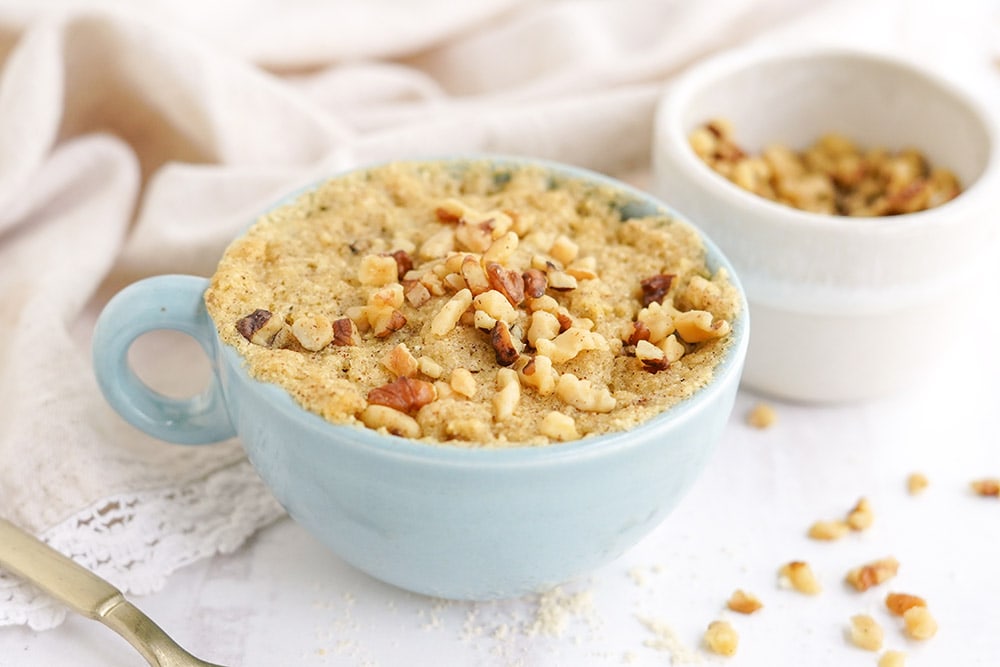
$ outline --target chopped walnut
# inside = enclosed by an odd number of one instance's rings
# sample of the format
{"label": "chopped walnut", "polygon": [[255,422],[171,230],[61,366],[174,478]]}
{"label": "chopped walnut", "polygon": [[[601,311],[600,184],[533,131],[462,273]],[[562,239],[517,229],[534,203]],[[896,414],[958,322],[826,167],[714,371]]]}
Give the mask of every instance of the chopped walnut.
{"label": "chopped walnut", "polygon": [[780,582],[784,585],[788,586],[801,593],[812,595],[818,594],[823,590],[811,567],[806,562],[800,561],[791,561],[780,568],[779,572]]}
{"label": "chopped walnut", "polygon": [[388,433],[401,437],[415,439],[421,436],[422,431],[417,421],[410,416],[391,407],[375,404],[371,404],[363,410],[361,417],[363,423],[368,427],[376,430],[385,429]]}
{"label": "chopped walnut", "polygon": [[537,338],[535,347],[539,353],[550,358],[555,363],[563,363],[574,358],[584,351],[593,350],[609,350],[608,342],[600,334],[575,327],[571,327],[551,341]]}
{"label": "chopped walnut", "polygon": [[736,589],[727,602],[727,607],[733,611],[744,614],[751,614],[763,608],[763,604],[755,595],[746,592],[741,589]]}
{"label": "chopped walnut", "polygon": [[923,473],[915,472],[909,475],[907,479],[907,489],[910,495],[917,495],[923,492],[929,484],[928,478]]}
{"label": "chopped walnut", "polygon": [[404,302],[404,289],[402,285],[397,282],[373,291],[368,300],[368,305],[372,308],[376,310],[384,308],[400,308]]}
{"label": "chopped walnut", "polygon": [[497,320],[490,333],[490,337],[491,345],[494,349],[496,362],[501,366],[511,366],[519,357],[519,352],[512,340],[509,328],[505,322],[501,320]]}
{"label": "chopped walnut", "polygon": [[444,336],[454,330],[463,313],[472,305],[473,299],[471,291],[467,289],[463,289],[458,292],[447,302],[442,307],[434,317],[431,323],[431,332],[438,336]]}
{"label": "chopped walnut", "polygon": [[405,297],[408,303],[415,308],[419,308],[432,298],[431,292],[423,282],[415,281],[404,286],[404,291]]}
{"label": "chopped walnut", "polygon": [[519,378],[523,384],[532,387],[542,396],[550,394],[555,390],[558,379],[558,374],[553,367],[552,360],[544,355],[539,354],[530,359],[525,365],[518,370]]}
{"label": "chopped walnut", "polygon": [[974,493],[980,496],[987,497],[1000,497],[1000,478],[984,478],[971,482],[970,486]]}
{"label": "chopped walnut", "polygon": [[357,345],[359,342],[359,334],[357,325],[349,317],[344,317],[336,320],[332,323],[333,337],[332,344],[336,346],[346,346]]}
{"label": "chopped walnut", "polygon": [[449,384],[454,391],[468,398],[474,396],[477,390],[477,384],[475,378],[469,370],[465,368],[455,368],[452,372],[449,379]]}
{"label": "chopped walnut", "polygon": [[498,371],[497,378],[497,390],[492,399],[494,419],[499,422],[512,417],[521,398],[520,384],[517,373],[509,368],[503,368]]}
{"label": "chopped walnut", "polygon": [[713,653],[725,656],[733,656],[737,651],[739,639],[738,633],[729,622],[722,620],[717,620],[710,623],[703,637],[704,642],[707,648]]}
{"label": "chopped walnut", "polygon": [[490,282],[480,260],[473,255],[466,255],[463,260],[460,267],[460,271],[466,285],[474,295],[478,295],[491,289]]}
{"label": "chopped walnut", "polygon": [[846,521],[850,528],[855,531],[862,531],[872,526],[874,520],[874,516],[869,501],[865,498],[861,498],[847,516]]}
{"label": "chopped walnut", "polygon": [[517,234],[513,232],[507,232],[493,241],[483,254],[483,262],[488,263],[507,261],[517,248],[519,243],[519,238]]}
{"label": "chopped walnut", "polygon": [[392,257],[396,263],[397,267],[397,280],[402,281],[407,273],[413,269],[413,263],[412,259],[407,251],[400,249],[387,254]]}
{"label": "chopped walnut", "polygon": [[686,342],[695,343],[722,337],[729,333],[731,327],[727,320],[713,320],[713,315],[706,311],[686,311],[676,315],[673,321],[677,332]]}
{"label": "chopped walnut", "polygon": [[886,598],[885,603],[888,610],[896,615],[901,616],[909,609],[916,606],[927,607],[926,603],[924,599],[918,596],[902,593],[889,593]]}
{"label": "chopped walnut", "polygon": [[543,435],[557,441],[564,441],[573,440],[579,438],[575,423],[572,417],[556,411],[550,411],[544,416],[539,425],[539,432]]}
{"label": "chopped walnut", "polygon": [[839,539],[847,534],[851,528],[845,521],[835,520],[833,521],[817,521],[810,526],[808,533],[808,537],[818,540],[831,541]]}
{"label": "chopped walnut", "polygon": [[373,389],[369,391],[367,398],[369,404],[385,406],[404,413],[413,413],[436,399],[436,391],[431,383],[403,376],[387,384]]}
{"label": "chopped walnut", "polygon": [[880,658],[877,667],[905,667],[905,653],[895,650],[891,650],[885,652]]}
{"label": "chopped walnut", "polygon": [[595,387],[590,380],[580,379],[571,373],[564,373],[559,376],[556,386],[556,393],[558,397],[568,404],[582,411],[604,413],[613,410],[617,402],[606,387]]}
{"label": "chopped walnut", "polygon": [[384,338],[403,328],[407,321],[405,316],[400,311],[390,307],[369,311],[369,317],[373,334],[376,338]]}
{"label": "chopped walnut", "polygon": [[383,286],[396,282],[399,278],[399,268],[396,260],[393,256],[377,255],[367,255],[361,259],[358,271],[358,280],[362,285]]}
{"label": "chopped walnut", "polygon": [[676,276],[672,274],[658,274],[640,281],[640,285],[642,292],[641,304],[646,307],[653,303],[662,303],[666,295],[667,295]]}
{"label": "chopped walnut", "polygon": [[551,270],[547,272],[547,282],[550,289],[562,292],[572,291],[578,288],[578,282],[576,278],[565,271],[555,270]]}
{"label": "chopped walnut", "polygon": [[475,309],[484,311],[495,320],[503,321],[509,325],[514,323],[518,317],[518,312],[500,292],[495,290],[490,290],[478,295],[473,299],[472,304]]}
{"label": "chopped walnut", "polygon": [[870,651],[877,651],[881,649],[883,643],[884,635],[883,629],[875,620],[872,616],[865,614],[859,614],[851,617],[851,623],[849,635],[851,642],[858,647]]}
{"label": "chopped walnut", "polygon": [[911,638],[918,640],[924,640],[932,638],[936,633],[938,629],[938,624],[926,607],[922,606],[913,606],[908,609],[902,614],[904,622],[905,633]]}
{"label": "chopped walnut", "polygon": [[391,372],[398,377],[411,377],[416,374],[419,368],[418,362],[404,343],[400,343],[393,348],[382,357],[381,363]]}
{"label": "chopped walnut", "polygon": [[887,557],[850,570],[846,576],[846,581],[859,592],[865,591],[872,587],[883,583],[897,574],[900,563],[893,557]]}
{"label": "chopped walnut", "polygon": [[915,212],[945,203],[962,192],[957,177],[947,169],[931,168],[923,155],[911,148],[894,153],[880,148],[863,150],[843,136],[831,133],[820,137],[810,146],[799,153],[777,143],[766,147],[759,156],[748,156],[735,142],[731,131],[721,132],[712,129],[719,126],[716,119],[694,130],[689,136],[690,147],[705,163],[743,189],[768,199],[804,210],[828,214],[858,216],[881,216]]}
{"label": "chopped walnut", "polygon": [[579,253],[579,246],[565,235],[560,235],[555,240],[549,250],[550,255],[565,266],[569,264],[576,259]]}
{"label": "chopped walnut", "polygon": [[656,346],[646,340],[640,340],[636,345],[635,354],[637,359],[641,362],[644,369],[653,373],[665,370],[669,367],[669,363],[663,350]]}
{"label": "chopped walnut", "polygon": [[553,314],[546,311],[536,311],[530,315],[530,322],[527,333],[527,339],[529,344],[533,347],[537,347],[537,340],[553,340],[560,332],[560,323],[557,317]]}
{"label": "chopped walnut", "polygon": [[656,344],[675,332],[674,315],[666,309],[663,305],[657,302],[653,302],[639,311],[636,320],[637,326],[640,322],[648,332],[648,340],[652,343]]}
{"label": "chopped walnut", "polygon": [[446,256],[449,252],[453,251],[455,243],[455,235],[453,229],[442,229],[426,239],[419,249],[419,253],[422,258],[430,260]]}
{"label": "chopped walnut", "polygon": [[443,373],[442,367],[435,360],[428,356],[425,355],[418,358],[418,370],[425,375],[433,379],[437,379],[441,377]]}
{"label": "chopped walnut", "polygon": [[297,316],[291,325],[291,333],[303,348],[313,352],[318,351],[330,344],[334,338],[333,323],[323,315],[315,315],[305,315]]}
{"label": "chopped walnut", "polygon": [[258,309],[236,322],[236,329],[245,339],[254,344],[266,347],[282,347],[290,335],[285,324],[281,318],[273,316],[270,311],[263,309]]}
{"label": "chopped walnut", "polygon": [[544,272],[535,268],[530,268],[522,273],[522,279],[526,296],[532,298],[539,298],[543,296],[547,288],[547,280]]}
{"label": "chopped walnut", "polygon": [[777,413],[772,405],[762,402],[758,402],[747,415],[747,423],[754,428],[763,429],[771,428],[777,421]]}
{"label": "chopped walnut", "polygon": [[485,265],[485,269],[490,287],[505,297],[511,307],[516,308],[522,304],[525,298],[525,285],[523,276],[516,271],[505,268],[497,262],[489,262]]}

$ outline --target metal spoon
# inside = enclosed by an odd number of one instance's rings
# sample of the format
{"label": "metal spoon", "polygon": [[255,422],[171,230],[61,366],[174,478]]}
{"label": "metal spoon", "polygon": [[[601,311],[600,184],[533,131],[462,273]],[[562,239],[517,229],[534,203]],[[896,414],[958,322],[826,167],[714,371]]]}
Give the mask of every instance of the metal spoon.
{"label": "metal spoon", "polygon": [[99,621],[123,637],[154,667],[223,667],[196,658],[182,648],[140,610],[127,601],[121,592],[109,583],[3,518],[0,518],[0,565],[36,585],[77,612],[91,619]]}

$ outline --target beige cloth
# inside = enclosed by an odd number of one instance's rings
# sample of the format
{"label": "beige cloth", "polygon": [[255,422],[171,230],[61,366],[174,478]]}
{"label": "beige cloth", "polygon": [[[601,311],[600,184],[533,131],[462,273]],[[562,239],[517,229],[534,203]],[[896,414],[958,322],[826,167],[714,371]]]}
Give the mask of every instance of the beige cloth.
{"label": "beige cloth", "polygon": [[[908,2],[799,3],[792,0],[719,0],[703,3],[655,0],[535,2],[512,0],[393,2],[66,2],[0,4],[0,328],[0,512],[132,593],[157,590],[176,567],[233,548],[282,512],[244,460],[238,442],[190,448],[157,442],[123,423],[99,396],[89,363],[89,333],[95,314],[113,292],[140,277],[169,272],[209,275],[226,242],[281,194],[348,166],[389,158],[485,151],[533,155],[577,164],[642,182],[649,163],[654,105],[669,77],[713,52],[757,39],[849,43],[883,47],[949,71],[962,83],[997,85],[989,47],[998,25],[989,2],[923,8]],[[156,387],[182,395],[205,377],[205,365],[195,347],[167,337],[139,349],[137,362]],[[62,608],[14,578],[0,573],[0,623],[52,627],[64,617]]]}

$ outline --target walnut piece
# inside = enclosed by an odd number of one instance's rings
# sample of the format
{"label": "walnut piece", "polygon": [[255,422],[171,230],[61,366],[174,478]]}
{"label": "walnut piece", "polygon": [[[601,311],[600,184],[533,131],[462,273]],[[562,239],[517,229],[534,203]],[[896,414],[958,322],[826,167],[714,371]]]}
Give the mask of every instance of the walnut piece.
{"label": "walnut piece", "polygon": [[422,432],[418,422],[412,417],[391,407],[375,404],[369,404],[361,414],[361,420],[367,427],[377,430],[384,429],[389,433],[396,436],[414,439],[420,437]]}
{"label": "walnut piece", "polygon": [[747,423],[754,428],[763,429],[771,428],[777,421],[777,413],[771,404],[762,402],[758,402],[747,415]]}
{"label": "walnut piece", "polygon": [[736,589],[727,601],[727,607],[734,612],[745,614],[751,614],[763,608],[763,604],[756,596],[741,589]]}
{"label": "walnut piece", "polygon": [[728,621],[721,620],[717,620],[710,623],[703,637],[704,642],[709,651],[718,655],[729,656],[733,656],[737,652],[739,640],[739,636],[735,629]]}
{"label": "walnut piece", "polygon": [[236,329],[245,339],[254,344],[266,347],[283,347],[290,335],[285,324],[281,318],[273,316],[270,311],[263,309],[258,309],[236,322]]}
{"label": "walnut piece", "polygon": [[509,303],[515,309],[522,304],[525,298],[525,284],[523,276],[516,271],[505,268],[497,262],[489,262],[484,266],[490,287],[502,295]]}
{"label": "walnut piece", "polygon": [[926,607],[920,606],[915,606],[908,609],[903,613],[904,627],[906,633],[910,638],[918,640],[926,640],[932,638],[936,633],[938,629],[938,624]]}
{"label": "walnut piece", "polygon": [[296,317],[291,326],[291,333],[304,349],[314,352],[321,350],[332,342],[334,338],[334,334],[332,322],[322,314],[307,314]]}
{"label": "walnut piece", "polygon": [[984,478],[970,482],[970,486],[974,493],[983,497],[1000,497],[1000,478]]}
{"label": "walnut piece", "polygon": [[673,282],[676,276],[672,274],[658,274],[642,280],[640,280],[640,286],[642,291],[641,304],[646,307],[653,303],[661,303],[668,293]]}
{"label": "walnut piece", "polygon": [[850,570],[846,576],[846,581],[859,592],[863,592],[872,587],[883,583],[897,574],[900,563],[893,557],[886,557]]}
{"label": "walnut piece", "polygon": [[927,606],[925,600],[921,597],[903,593],[889,593],[886,597],[885,604],[888,610],[895,615],[901,616],[909,609],[916,606]]}
{"label": "walnut piece", "polygon": [[495,358],[498,365],[506,367],[512,365],[519,357],[519,352],[512,341],[510,331],[506,323],[501,320],[497,320],[490,333],[490,341],[495,353]]}
{"label": "walnut piece", "polygon": [[923,492],[929,484],[928,478],[923,473],[915,472],[909,475],[907,479],[907,490],[910,495],[917,495]]}
{"label": "walnut piece", "polygon": [[368,404],[373,405],[381,405],[405,413],[413,413],[436,399],[436,392],[434,386],[428,382],[403,376],[387,384],[370,390],[367,396]]}
{"label": "walnut piece", "polygon": [[344,317],[336,320],[332,323],[333,337],[332,344],[336,346],[346,346],[357,345],[359,341],[359,334],[357,325],[349,317]]}
{"label": "walnut piece", "polygon": [[812,595],[818,594],[823,590],[812,569],[807,562],[799,561],[792,561],[780,567],[779,574],[780,582],[784,585],[788,586],[801,593]]}
{"label": "walnut piece", "polygon": [[884,638],[884,633],[882,628],[873,617],[867,614],[859,614],[851,617],[851,622],[849,634],[850,639],[853,644],[858,647],[870,651],[877,651],[881,649]]}
{"label": "walnut piece", "polygon": [[557,441],[565,441],[578,439],[579,435],[573,418],[557,411],[550,411],[544,416],[539,425],[539,432],[543,435]]}

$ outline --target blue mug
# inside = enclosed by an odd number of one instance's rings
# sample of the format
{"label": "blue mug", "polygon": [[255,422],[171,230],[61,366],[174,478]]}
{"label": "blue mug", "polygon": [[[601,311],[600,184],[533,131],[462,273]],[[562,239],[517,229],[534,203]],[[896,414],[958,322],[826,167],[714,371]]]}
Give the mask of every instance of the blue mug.
{"label": "blue mug", "polygon": [[[94,333],[93,359],[98,382],[108,401],[124,419],[150,435],[174,443],[197,445],[239,436],[252,465],[291,517],[347,562],[378,579],[415,592],[448,599],[498,599],[547,589],[611,562],[658,526],[684,495],[708,461],[733,409],[750,333],[745,302],[732,325],[731,341],[709,384],[684,401],[630,430],[545,446],[513,448],[474,448],[417,442],[357,427],[333,424],[299,406],[283,388],[250,378],[240,353],[220,340],[202,299],[209,280],[193,276],[165,275],[139,281],[119,292],[102,311]],[[178,330],[196,339],[212,363],[213,379],[203,394],[184,399],[166,398],[143,383],[129,366],[127,352],[141,334],[160,329]],[[551,162],[540,162],[555,174],[613,187],[623,195],[626,215],[676,214],[653,197],[605,176]],[[738,289],[738,280],[727,260],[710,240],[703,238],[710,270],[725,268]],[[527,162],[517,158],[489,158],[506,168]]]}

